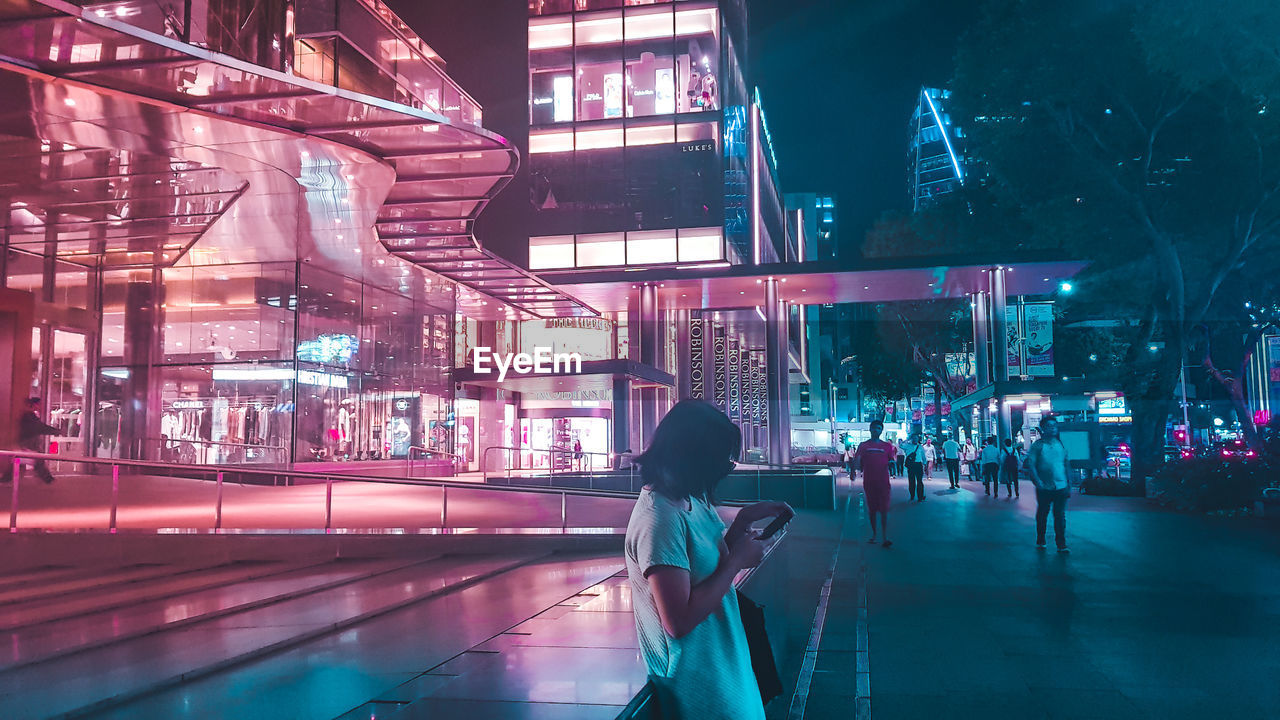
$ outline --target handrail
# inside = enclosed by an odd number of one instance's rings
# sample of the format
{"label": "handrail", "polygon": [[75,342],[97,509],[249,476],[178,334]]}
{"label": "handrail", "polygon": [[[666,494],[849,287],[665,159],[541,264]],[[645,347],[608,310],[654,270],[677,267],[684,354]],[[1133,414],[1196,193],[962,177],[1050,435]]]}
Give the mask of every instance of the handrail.
{"label": "handrail", "polygon": [[247,442],[230,442],[216,441],[216,439],[197,439],[173,437],[147,437],[146,442],[188,442],[194,445],[215,445],[231,447],[250,447],[254,450],[289,450],[282,445],[253,445]]}
{"label": "handrail", "polygon": [[145,438],[138,440],[139,444],[152,444],[163,453],[177,451],[182,444],[189,444],[193,446],[215,450],[222,448],[242,449],[246,451],[262,451],[264,457],[273,456],[274,461],[283,464],[288,462],[288,448],[284,446],[272,445],[260,445],[198,439],[178,438],[165,438]]}
{"label": "handrail", "polygon": [[450,488],[492,493],[528,493],[559,496],[561,500],[561,533],[568,530],[567,501],[570,496],[581,497],[632,499],[634,494],[623,492],[574,488],[509,487],[438,479],[392,478],[238,466],[186,465],[153,461],[68,456],[14,449],[2,449],[0,453],[0,462],[11,461],[13,474],[9,529],[11,533],[18,532],[21,464],[24,459],[74,463],[111,468],[112,480],[109,532],[115,533],[119,496],[120,468],[214,475],[217,483],[216,505],[213,509],[215,531],[221,531],[223,484],[225,474],[313,479],[323,481],[326,486],[325,513],[325,532],[332,532],[332,500],[334,479],[356,482],[440,487],[442,492],[440,528],[448,529],[448,492]]}
{"label": "handrail", "polygon": [[422,446],[410,446],[406,454],[406,477],[412,477],[413,471],[414,452],[417,451],[445,456],[451,458],[451,466],[453,474],[457,474],[459,465],[467,463],[464,455],[459,454]]}
{"label": "handrail", "polygon": [[[522,448],[511,446],[489,446],[483,450],[481,460],[481,468],[486,484],[489,478],[488,471],[489,465],[488,461],[489,453],[494,450],[501,450],[515,452],[544,453],[548,454],[548,474],[553,477],[556,475],[554,457],[557,452],[564,455],[580,455],[587,460],[587,468],[589,489],[593,488],[595,471],[593,456],[600,456],[607,457],[610,461],[616,456],[612,453],[603,453],[588,451],[576,451],[570,448],[553,447],[546,449]],[[505,479],[511,479],[511,469],[523,469],[518,467],[512,468],[509,462],[504,464]]]}

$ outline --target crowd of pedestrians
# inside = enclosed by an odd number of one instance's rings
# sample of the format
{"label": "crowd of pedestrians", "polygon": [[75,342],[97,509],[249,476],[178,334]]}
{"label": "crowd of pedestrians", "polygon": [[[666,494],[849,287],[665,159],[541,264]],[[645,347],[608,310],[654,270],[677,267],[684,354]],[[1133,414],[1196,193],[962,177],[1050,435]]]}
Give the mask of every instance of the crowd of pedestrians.
{"label": "crowd of pedestrians", "polygon": [[1036,547],[1044,550],[1048,516],[1053,515],[1056,545],[1059,552],[1069,552],[1065,536],[1065,510],[1070,494],[1069,458],[1058,432],[1058,420],[1050,415],[1040,420],[1040,437],[1027,449],[1007,437],[1002,441],[994,435],[984,438],[980,449],[967,437],[963,443],[951,436],[938,443],[918,431],[895,443],[882,439],[884,424],[877,420],[870,424],[870,439],[846,450],[845,459],[851,482],[861,470],[872,533],[870,540],[888,546],[887,527],[891,476],[905,475],[911,502],[920,503],[926,501],[925,480],[932,480],[940,461],[945,470],[950,490],[960,490],[963,477],[982,482],[985,496],[999,498],[1002,485],[1007,499],[1020,500],[1020,482],[1024,477],[1030,481],[1036,492]]}

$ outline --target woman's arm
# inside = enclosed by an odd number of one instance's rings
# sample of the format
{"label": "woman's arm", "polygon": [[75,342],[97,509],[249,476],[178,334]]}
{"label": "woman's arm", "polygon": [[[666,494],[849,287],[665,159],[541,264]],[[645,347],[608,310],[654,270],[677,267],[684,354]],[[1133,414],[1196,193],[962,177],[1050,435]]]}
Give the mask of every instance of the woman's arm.
{"label": "woman's arm", "polygon": [[664,629],[671,638],[680,638],[687,634],[718,608],[724,595],[732,589],[732,581],[739,571],[759,564],[763,557],[764,543],[752,535],[743,538],[732,546],[727,554],[722,554],[720,563],[714,572],[700,583],[691,586],[689,570],[667,565],[654,566],[646,575]]}

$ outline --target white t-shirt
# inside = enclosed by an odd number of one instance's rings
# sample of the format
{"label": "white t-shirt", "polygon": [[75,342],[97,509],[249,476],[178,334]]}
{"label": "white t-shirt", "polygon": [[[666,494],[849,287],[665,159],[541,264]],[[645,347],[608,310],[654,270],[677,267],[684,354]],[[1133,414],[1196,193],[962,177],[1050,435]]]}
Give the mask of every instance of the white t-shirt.
{"label": "white t-shirt", "polygon": [[1067,463],[1068,459],[1064,444],[1060,440],[1048,441],[1040,439],[1033,444],[1028,457],[1028,465],[1034,468],[1041,487],[1058,490],[1068,489],[1069,485],[1067,474]]}
{"label": "white t-shirt", "polygon": [[980,455],[980,461],[982,465],[991,464],[998,464],[1000,457],[1000,450],[994,445],[983,445]]}

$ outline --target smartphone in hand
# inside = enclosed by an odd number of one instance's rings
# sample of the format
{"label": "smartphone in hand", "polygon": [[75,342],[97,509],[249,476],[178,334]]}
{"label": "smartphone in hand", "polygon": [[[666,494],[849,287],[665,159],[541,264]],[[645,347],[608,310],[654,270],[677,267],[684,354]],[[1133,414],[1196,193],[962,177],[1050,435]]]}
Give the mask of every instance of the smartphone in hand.
{"label": "smartphone in hand", "polygon": [[767,525],[757,539],[762,540],[766,540],[770,538],[782,529],[793,517],[782,513],[775,518],[769,525]]}

